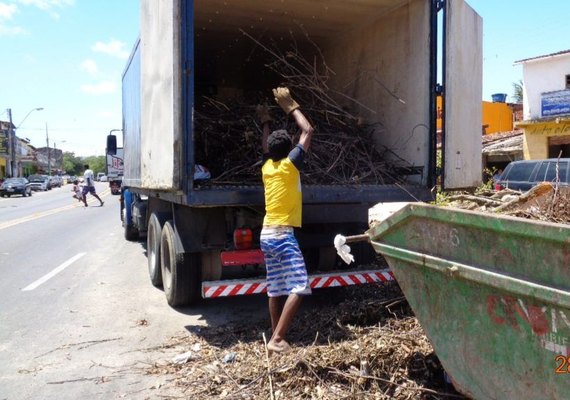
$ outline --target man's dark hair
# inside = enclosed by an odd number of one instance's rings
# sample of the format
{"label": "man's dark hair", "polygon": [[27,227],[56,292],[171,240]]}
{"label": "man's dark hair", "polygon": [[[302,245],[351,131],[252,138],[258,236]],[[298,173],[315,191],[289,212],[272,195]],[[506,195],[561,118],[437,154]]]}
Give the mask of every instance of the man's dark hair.
{"label": "man's dark hair", "polygon": [[267,141],[269,153],[270,158],[274,161],[278,161],[288,156],[288,155],[292,148],[292,141],[290,136],[286,130],[277,130],[272,132],[269,136]]}

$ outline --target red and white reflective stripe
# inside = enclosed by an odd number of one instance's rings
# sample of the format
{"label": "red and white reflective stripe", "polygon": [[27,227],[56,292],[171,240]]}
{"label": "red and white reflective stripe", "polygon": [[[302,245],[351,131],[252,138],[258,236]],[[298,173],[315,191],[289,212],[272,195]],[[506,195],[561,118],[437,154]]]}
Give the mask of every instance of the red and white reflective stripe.
{"label": "red and white reflective stripe", "polygon": [[231,281],[202,282],[202,294],[203,298],[210,298],[234,296],[265,293],[267,289],[265,280],[245,281],[238,281],[235,280]]}
{"label": "red and white reflective stripe", "polygon": [[[386,282],[394,280],[393,273],[388,269],[383,270],[367,271],[340,273],[332,273],[309,276],[310,287],[316,289],[322,288],[357,285],[379,282]],[[235,296],[265,293],[267,291],[265,279],[259,279],[255,280],[235,280],[202,282],[202,294],[203,298],[211,298]]]}
{"label": "red and white reflective stripe", "polygon": [[385,282],[394,280],[393,273],[389,270],[383,270],[379,271],[369,271],[357,273],[349,273],[338,275],[327,275],[319,277],[315,276],[310,282],[311,288],[323,288],[345,286],[356,285],[379,282]]}

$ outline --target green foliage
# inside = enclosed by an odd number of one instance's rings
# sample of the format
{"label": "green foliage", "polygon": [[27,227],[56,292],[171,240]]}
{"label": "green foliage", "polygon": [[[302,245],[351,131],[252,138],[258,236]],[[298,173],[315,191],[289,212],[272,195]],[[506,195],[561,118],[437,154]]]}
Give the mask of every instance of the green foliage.
{"label": "green foliage", "polygon": [[439,206],[445,206],[449,204],[449,202],[448,198],[451,194],[449,192],[445,192],[441,190],[441,186],[438,185],[437,188],[436,196],[435,200],[432,204]]}
{"label": "green foliage", "polygon": [[77,175],[82,173],[82,162],[80,158],[75,156],[74,152],[63,152],[63,169],[67,174],[72,175]]}
{"label": "green foliage", "polygon": [[81,169],[83,172],[83,166],[84,164],[88,164],[90,168],[94,173],[95,175],[99,172],[106,172],[106,157],[104,156],[90,156],[82,158],[81,165]]}
{"label": "green foliage", "polygon": [[519,79],[519,82],[514,82],[513,85],[513,97],[516,103],[520,104],[523,103],[524,94],[523,87],[523,81]]}
{"label": "green foliage", "polygon": [[64,152],[63,157],[63,168],[67,174],[72,175],[82,175],[84,171],[84,165],[88,164],[95,174],[106,171],[106,156],[98,156],[78,157],[72,152]]}
{"label": "green foliage", "polygon": [[494,175],[498,170],[494,167],[490,168],[484,168],[483,173],[483,182],[480,186],[475,189],[475,193],[478,194],[494,190],[494,182],[492,178]]}

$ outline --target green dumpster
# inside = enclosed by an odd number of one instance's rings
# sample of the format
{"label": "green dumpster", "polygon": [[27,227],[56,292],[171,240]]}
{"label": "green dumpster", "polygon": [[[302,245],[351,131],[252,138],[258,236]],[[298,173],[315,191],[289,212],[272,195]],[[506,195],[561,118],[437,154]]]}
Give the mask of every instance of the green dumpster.
{"label": "green dumpster", "polygon": [[432,206],[423,204],[409,204],[366,232],[375,250],[385,257],[410,304],[456,388],[466,395],[476,399],[570,399],[570,226]]}

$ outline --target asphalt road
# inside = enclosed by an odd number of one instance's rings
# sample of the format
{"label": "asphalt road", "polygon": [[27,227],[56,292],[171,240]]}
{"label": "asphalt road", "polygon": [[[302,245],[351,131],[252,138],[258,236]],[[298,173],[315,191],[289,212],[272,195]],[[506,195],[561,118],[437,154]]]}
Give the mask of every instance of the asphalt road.
{"label": "asphalt road", "polygon": [[106,203],[102,208],[92,196],[87,208],[72,198],[71,185],[45,192],[35,192],[32,197],[0,198],[0,399],[142,399],[162,397],[160,377],[143,375],[142,366],[171,359],[175,355],[160,347],[172,337],[183,335],[195,326],[214,325],[233,319],[265,316],[267,308],[265,296],[245,297],[205,301],[193,308],[173,309],[167,305],[162,291],[152,286],[148,278],[144,239],[140,242],[125,242],[119,218],[118,196],[111,196],[106,183],[97,183],[97,191]]}

